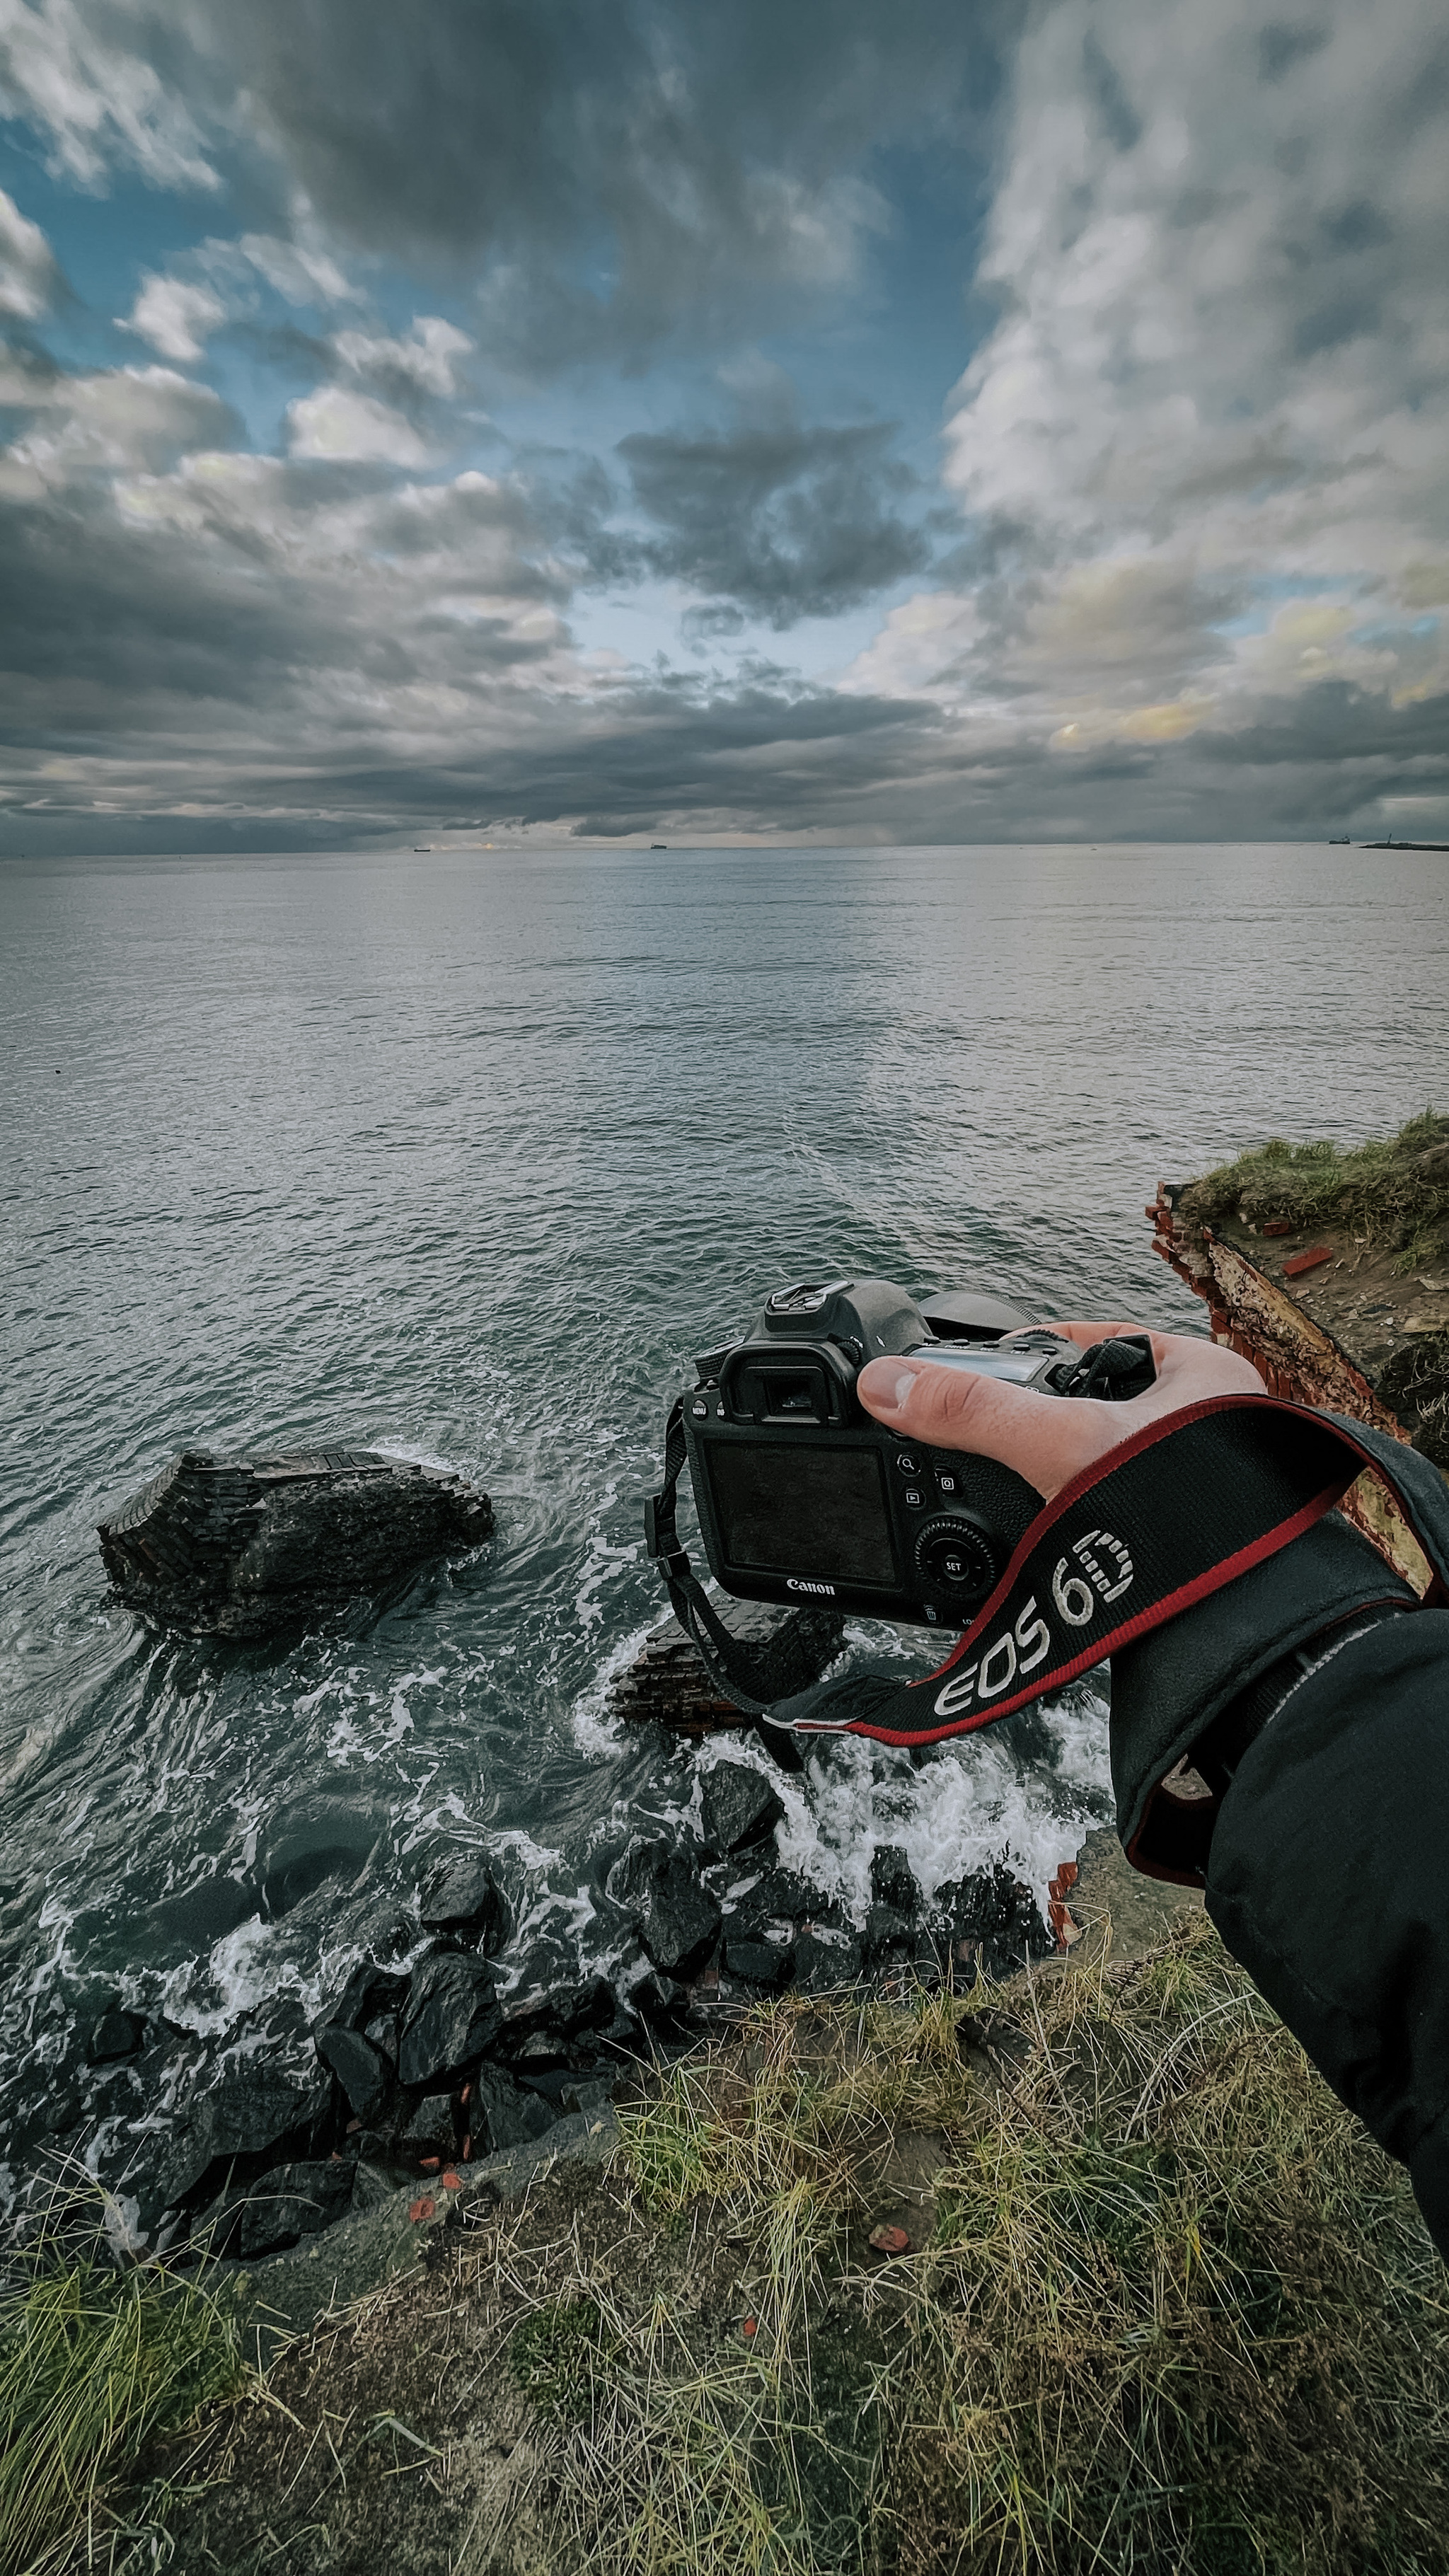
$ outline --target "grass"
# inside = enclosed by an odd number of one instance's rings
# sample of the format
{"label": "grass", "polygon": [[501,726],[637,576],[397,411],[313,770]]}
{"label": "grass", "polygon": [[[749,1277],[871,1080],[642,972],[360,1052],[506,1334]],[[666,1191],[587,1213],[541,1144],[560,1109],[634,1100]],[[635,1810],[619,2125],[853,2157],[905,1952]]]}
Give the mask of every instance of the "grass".
{"label": "grass", "polygon": [[107,2251],[102,2209],[67,2195],[0,2294],[0,2569],[11,2576],[48,2576],[51,2569],[112,2567],[136,2533],[109,2513],[110,2493],[149,2441],[183,2428],[208,2401],[233,2394],[247,2380],[231,2318],[203,2281],[134,2265],[119,2270]]}
{"label": "grass", "polygon": [[[1449,2568],[1449,2297],[1404,2177],[1333,2098],[1199,1914],[1146,1961],[1110,1963],[1094,1930],[1071,1956],[1000,1987],[889,2005],[856,1997],[781,1999],[640,2088],[610,2173],[563,2167],[524,2201],[459,2209],[418,2268],[289,2350],[251,2403],[215,2419],[204,2491],[175,2520],[176,2567],[354,2576],[395,2565],[416,2576],[1106,2576],[1429,2576]],[[885,2261],[868,2245],[877,2220],[907,2225],[913,2250]]]}
{"label": "grass", "polygon": [[1293,1144],[1277,1138],[1191,1184],[1177,1204],[1187,1219],[1210,1222],[1238,1212],[1255,1230],[1273,1222],[1308,1227],[1331,1223],[1348,1227],[1359,1240],[1398,1251],[1405,1274],[1449,1251],[1449,1154],[1432,1152],[1449,1144],[1449,1117],[1428,1109],[1410,1121],[1393,1137],[1342,1150],[1328,1141]]}
{"label": "grass", "polygon": [[[678,2070],[625,2126],[636,2187],[657,2214],[741,2236],[750,2248],[751,2349],[717,2356],[616,2311],[583,2430],[559,2458],[580,2564],[599,2571],[707,2576],[734,2566],[806,2576],[895,2568],[920,2576],[1101,2569],[1246,2576],[1248,2571],[1421,2571],[1449,2564],[1449,2330],[1443,2275],[1403,2181],[1336,2102],[1200,1918],[1140,1970],[1052,1973],[972,2005],[924,1998],[914,2014],[821,2012],[784,2003],[755,2018],[745,2069],[730,2049]],[[863,2268],[858,2237],[879,2192],[880,2122],[947,2120],[932,2240],[902,2262]],[[995,2074],[972,2087],[959,2043],[963,2023],[996,2036]],[[670,2460],[663,2490],[647,2467]]]}

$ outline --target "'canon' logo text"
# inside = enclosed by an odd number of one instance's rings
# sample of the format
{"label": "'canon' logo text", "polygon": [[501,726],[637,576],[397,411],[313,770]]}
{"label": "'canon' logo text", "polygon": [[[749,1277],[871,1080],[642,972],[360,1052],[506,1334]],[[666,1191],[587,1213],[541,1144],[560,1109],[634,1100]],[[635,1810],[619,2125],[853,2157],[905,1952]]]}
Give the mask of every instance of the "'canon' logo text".
{"label": "'canon' logo text", "polygon": [[836,1587],[830,1583],[791,1578],[787,1578],[786,1588],[795,1592],[835,1597]]}

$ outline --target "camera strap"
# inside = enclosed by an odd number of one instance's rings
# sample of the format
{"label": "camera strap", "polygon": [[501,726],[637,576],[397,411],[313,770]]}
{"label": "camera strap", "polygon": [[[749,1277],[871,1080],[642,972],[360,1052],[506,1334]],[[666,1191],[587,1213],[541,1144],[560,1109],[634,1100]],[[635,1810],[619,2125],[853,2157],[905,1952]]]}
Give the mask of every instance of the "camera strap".
{"label": "camera strap", "polygon": [[1032,1522],[992,1594],[938,1670],[909,1682],[871,1671],[824,1679],[840,1650],[841,1622],[831,1615],[799,1614],[762,1645],[733,1636],[691,1569],[676,1529],[675,1499],[686,1454],[681,1401],[668,1416],[663,1490],[646,1505],[646,1537],[681,1625],[694,1640],[719,1691],[745,1714],[802,1732],[851,1732],[896,1746],[923,1746],[979,1729],[1064,1686],[1287,1546],[1332,1509],[1367,1468],[1389,1487],[1427,1558],[1434,1578],[1420,1606],[1449,1604],[1449,1492],[1435,1467],[1381,1430],[1270,1396],[1235,1392],[1207,1399],[1145,1425],[1057,1493]]}

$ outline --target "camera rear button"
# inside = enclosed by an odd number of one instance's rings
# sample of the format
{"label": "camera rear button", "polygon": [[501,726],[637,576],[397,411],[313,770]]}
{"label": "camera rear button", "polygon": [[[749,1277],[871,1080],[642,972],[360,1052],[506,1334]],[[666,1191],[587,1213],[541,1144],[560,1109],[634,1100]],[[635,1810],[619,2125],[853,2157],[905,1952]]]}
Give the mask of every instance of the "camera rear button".
{"label": "camera rear button", "polygon": [[895,1463],[899,1471],[913,1478],[921,1473],[920,1460],[908,1450],[896,1454]]}
{"label": "camera rear button", "polygon": [[915,1486],[909,1486],[904,1489],[903,1500],[907,1507],[917,1509],[925,1506],[927,1498],[923,1490]]}
{"label": "camera rear button", "polygon": [[708,1418],[709,1412],[709,1407],[706,1401],[695,1401],[691,1407],[692,1417],[698,1420]]}
{"label": "camera rear button", "polygon": [[959,1479],[955,1471],[938,1470],[936,1480],[940,1491],[944,1494],[955,1494],[959,1489]]}

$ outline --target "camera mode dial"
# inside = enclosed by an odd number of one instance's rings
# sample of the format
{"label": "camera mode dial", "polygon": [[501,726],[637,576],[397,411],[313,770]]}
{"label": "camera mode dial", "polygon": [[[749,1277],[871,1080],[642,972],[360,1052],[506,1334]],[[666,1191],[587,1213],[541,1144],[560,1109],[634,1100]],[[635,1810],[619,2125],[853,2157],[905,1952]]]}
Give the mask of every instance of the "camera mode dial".
{"label": "camera mode dial", "polygon": [[916,1564],[929,1586],[947,1594],[962,1609],[974,1608],[990,1594],[998,1575],[996,1555],[985,1533],[972,1522],[955,1515],[933,1518],[922,1527],[915,1548]]}

